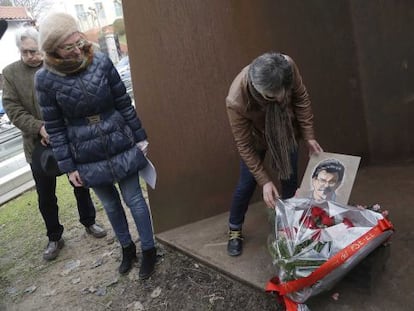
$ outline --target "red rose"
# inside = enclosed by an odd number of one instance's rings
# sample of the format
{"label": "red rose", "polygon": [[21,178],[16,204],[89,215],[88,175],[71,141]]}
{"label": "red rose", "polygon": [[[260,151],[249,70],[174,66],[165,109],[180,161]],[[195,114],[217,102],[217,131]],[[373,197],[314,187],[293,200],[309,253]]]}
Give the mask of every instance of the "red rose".
{"label": "red rose", "polygon": [[310,229],[316,228],[316,224],[314,220],[310,217],[304,217],[304,219],[302,219],[303,225],[308,228],[312,228]]}
{"label": "red rose", "polygon": [[354,227],[353,223],[347,218],[345,218],[344,217],[343,222],[347,227],[347,228]]}
{"label": "red rose", "polygon": [[334,221],[333,217],[330,217],[326,215],[325,214],[322,218],[322,224],[328,227],[334,225]]}
{"label": "red rose", "polygon": [[313,217],[323,216],[321,215],[326,214],[324,210],[322,208],[315,206],[311,208],[311,213]]}

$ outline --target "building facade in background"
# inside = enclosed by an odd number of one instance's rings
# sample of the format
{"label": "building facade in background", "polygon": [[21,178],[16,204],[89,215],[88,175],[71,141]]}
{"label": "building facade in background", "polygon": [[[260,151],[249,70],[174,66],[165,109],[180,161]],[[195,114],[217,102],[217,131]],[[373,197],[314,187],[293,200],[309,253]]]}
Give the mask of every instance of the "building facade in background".
{"label": "building facade in background", "polygon": [[[117,64],[121,53],[121,49],[111,27],[107,27],[113,24],[115,20],[123,18],[122,4],[122,0],[59,0],[57,1],[51,1],[39,15],[39,21],[48,13],[55,11],[64,11],[72,15],[78,19],[81,30],[91,36],[89,39],[94,42],[99,43],[99,35],[103,35],[104,39],[100,42],[105,45],[106,51],[113,61]],[[23,7],[7,6],[0,6],[0,19],[6,20],[8,24],[8,29],[0,41],[0,73],[6,65],[19,59],[19,53],[15,43],[15,33],[16,29],[26,24],[32,24],[39,23],[30,14],[27,9]],[[124,54],[126,54],[126,48],[123,48]]]}
{"label": "building facade in background", "polygon": [[123,17],[122,5],[122,1],[118,0],[98,0],[100,1],[92,0],[60,0],[55,2],[51,9],[54,11],[65,11],[78,19],[80,24],[81,30],[84,32],[94,28],[102,28],[112,24],[117,19]]}
{"label": "building facade in background", "polygon": [[[2,37],[0,41],[0,74],[4,67],[13,62],[19,60],[20,56],[19,52],[16,46],[15,39],[15,33],[17,29],[23,25],[28,24],[32,24],[34,21],[26,9],[22,7],[0,6],[0,20],[5,20],[8,26],[6,31]],[[0,90],[2,87],[1,80],[0,82]]]}

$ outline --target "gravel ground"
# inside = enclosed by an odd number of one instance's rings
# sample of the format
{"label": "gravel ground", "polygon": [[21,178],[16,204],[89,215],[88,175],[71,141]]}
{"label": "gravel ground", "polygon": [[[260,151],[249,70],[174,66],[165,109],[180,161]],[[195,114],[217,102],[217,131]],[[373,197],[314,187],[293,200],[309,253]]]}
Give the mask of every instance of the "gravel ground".
{"label": "gravel ground", "polygon": [[[13,263],[13,273],[9,273],[7,277],[0,276],[0,310],[68,310],[72,311],[91,310],[208,310],[281,310],[273,296],[231,279],[183,254],[159,243],[157,245],[159,256],[155,274],[149,279],[145,281],[138,280],[139,261],[127,276],[120,276],[117,271],[120,260],[120,248],[110,229],[105,239],[95,239],[85,233],[81,225],[76,224],[64,232],[65,246],[57,259],[52,262],[44,262],[41,256],[45,241],[37,239],[36,251],[30,253],[30,257],[13,258],[13,253],[8,251],[8,258],[1,258],[0,263],[7,264]],[[102,212],[98,214],[99,220],[107,228],[111,228]],[[9,249],[19,248],[21,245],[8,245]]]}

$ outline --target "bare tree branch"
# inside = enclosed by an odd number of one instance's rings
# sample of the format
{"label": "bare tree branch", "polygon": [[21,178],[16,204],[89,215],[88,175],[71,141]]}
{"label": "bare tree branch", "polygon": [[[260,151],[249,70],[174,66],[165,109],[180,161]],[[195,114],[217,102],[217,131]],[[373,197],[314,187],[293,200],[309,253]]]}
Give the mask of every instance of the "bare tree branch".
{"label": "bare tree branch", "polygon": [[0,0],[0,5],[3,6],[11,6],[13,5],[11,0]]}

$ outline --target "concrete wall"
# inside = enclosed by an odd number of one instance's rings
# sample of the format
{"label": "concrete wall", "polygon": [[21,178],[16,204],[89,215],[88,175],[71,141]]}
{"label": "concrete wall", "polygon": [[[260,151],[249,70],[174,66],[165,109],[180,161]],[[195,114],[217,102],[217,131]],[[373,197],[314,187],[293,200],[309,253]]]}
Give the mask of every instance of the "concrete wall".
{"label": "concrete wall", "polygon": [[[381,53],[381,58],[373,64],[360,65],[362,56],[368,63],[370,53],[378,43],[379,37],[368,43],[378,17],[370,11],[378,1],[366,1],[361,4],[357,1],[299,0],[263,0],[259,1],[241,0],[153,0],[143,1],[123,0],[124,13],[137,109],[149,134],[151,158],[158,169],[159,179],[156,191],[149,191],[156,231],[162,231],[228,210],[234,185],[238,176],[238,159],[226,115],[224,100],[231,82],[237,73],[255,57],[269,50],[281,51],[293,57],[298,65],[313,102],[318,139],[325,151],[359,155],[363,157],[363,163],[371,158],[380,159],[396,152],[395,145],[388,145],[382,154],[375,151],[383,144],[373,140],[389,129],[398,134],[399,123],[397,117],[393,122],[387,121],[387,128],[377,129],[386,113],[376,118],[371,110],[376,103],[368,102],[379,98],[375,92],[377,84],[367,83],[366,79],[377,77],[371,70],[385,60],[386,52]],[[408,2],[397,1],[401,7],[398,11],[388,10],[388,14],[404,13],[404,6],[409,6]],[[306,162],[306,153],[301,154],[301,173]],[[398,92],[398,79],[390,79]],[[392,93],[383,86],[383,92]],[[355,29],[362,32],[355,36]],[[394,104],[405,105],[396,100]],[[392,1],[386,5],[392,8]]]}

